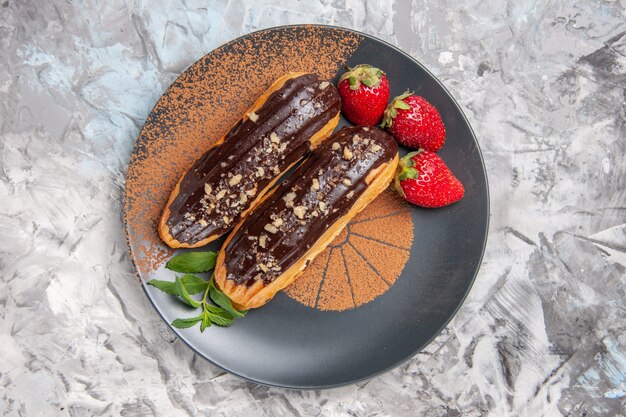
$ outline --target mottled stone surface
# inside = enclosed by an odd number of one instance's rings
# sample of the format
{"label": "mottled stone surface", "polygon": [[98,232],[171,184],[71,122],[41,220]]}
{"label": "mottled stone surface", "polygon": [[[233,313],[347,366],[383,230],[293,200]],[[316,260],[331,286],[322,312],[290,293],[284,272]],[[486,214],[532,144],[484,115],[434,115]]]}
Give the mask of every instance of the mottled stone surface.
{"label": "mottled stone surface", "polygon": [[[459,2],[325,0],[300,2],[204,1],[5,1],[0,4],[0,381],[0,413],[12,416],[92,415],[335,416],[495,416],[518,415],[625,416],[626,150],[625,126],[626,28],[625,1],[471,1]],[[168,330],[137,286],[126,251],[122,229],[121,204],[126,168],[134,140],[152,105],[177,74],[209,50],[233,38],[260,28],[305,21],[332,24],[363,30],[401,47],[432,70],[460,102],[479,138],[489,173],[492,205],[490,235],[484,263],[471,294],[457,316],[435,341],[406,365],[365,383],[332,390],[297,392],[259,386],[226,374],[196,356]]]}

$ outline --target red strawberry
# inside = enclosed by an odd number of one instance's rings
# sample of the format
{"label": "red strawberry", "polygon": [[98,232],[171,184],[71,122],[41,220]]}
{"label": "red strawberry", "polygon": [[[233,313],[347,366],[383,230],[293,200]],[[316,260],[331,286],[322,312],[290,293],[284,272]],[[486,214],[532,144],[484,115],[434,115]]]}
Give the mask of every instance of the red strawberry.
{"label": "red strawberry", "polygon": [[373,126],[379,122],[384,112],[390,96],[389,86],[387,78],[384,72],[379,69],[366,64],[360,64],[343,74],[338,83],[338,91],[342,101],[342,106],[341,110],[344,116],[351,122],[357,125],[366,126]]}
{"label": "red strawberry", "polygon": [[421,149],[416,152],[412,152],[401,158],[395,178],[395,189],[408,201],[416,205],[430,208],[443,207],[458,201],[464,196],[464,188],[460,181],[454,176],[441,158],[436,153]]}
{"label": "red strawberry", "polygon": [[445,129],[440,115],[436,108],[421,96],[417,96],[407,91],[393,100],[384,112],[384,118],[381,127],[386,128],[397,140],[401,144],[414,149],[422,148],[426,150],[435,152],[443,147],[445,140]]}

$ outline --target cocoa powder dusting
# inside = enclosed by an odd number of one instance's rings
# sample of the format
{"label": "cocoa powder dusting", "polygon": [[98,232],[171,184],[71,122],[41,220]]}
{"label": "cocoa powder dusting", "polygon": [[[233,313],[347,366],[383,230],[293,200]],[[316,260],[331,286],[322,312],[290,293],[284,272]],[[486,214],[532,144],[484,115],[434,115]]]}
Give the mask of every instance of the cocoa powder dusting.
{"label": "cocoa powder dusting", "polygon": [[130,252],[139,274],[144,274],[155,270],[174,252],[160,241],[157,231],[157,223],[174,185],[195,160],[230,129],[263,91],[278,77],[289,71],[312,72],[329,79],[336,74],[359,45],[361,38],[358,34],[316,26],[299,26],[258,32],[220,47],[202,58],[185,71],[167,90],[154,107],[139,135],[131,159],[126,182],[125,205],[125,219]]}
{"label": "cocoa powder dusting", "polygon": [[377,198],[352,220],[342,232],[311,264],[298,279],[284,290],[290,297],[305,305],[322,310],[340,311],[360,306],[385,293],[398,278],[409,258],[413,237],[413,225],[409,205],[389,188]]}

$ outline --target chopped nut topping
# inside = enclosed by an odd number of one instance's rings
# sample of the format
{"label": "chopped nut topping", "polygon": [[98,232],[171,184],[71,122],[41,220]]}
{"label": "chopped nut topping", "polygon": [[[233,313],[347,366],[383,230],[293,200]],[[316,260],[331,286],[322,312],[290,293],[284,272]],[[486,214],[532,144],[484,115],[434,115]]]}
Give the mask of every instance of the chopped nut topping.
{"label": "chopped nut topping", "polygon": [[229,199],[233,199],[238,196],[235,194],[231,194],[227,197],[231,198]]}
{"label": "chopped nut topping", "polygon": [[269,154],[270,153],[272,152],[272,148],[270,147],[269,147],[265,149],[265,152]]}
{"label": "chopped nut topping", "polygon": [[354,193],[354,191],[350,191],[346,196],[347,199],[351,199],[353,197]]}
{"label": "chopped nut topping", "polygon": [[240,203],[244,204],[246,203],[248,199],[247,195],[243,192],[241,192],[239,196],[239,199]]}
{"label": "chopped nut topping", "polygon": [[278,149],[281,153],[285,151],[288,144],[286,143],[288,142],[282,142]]}
{"label": "chopped nut topping", "polygon": [[245,191],[246,194],[251,197],[255,196],[257,191],[256,186],[255,187],[255,188],[248,190]]}
{"label": "chopped nut topping", "polygon": [[359,135],[354,135],[352,139],[352,143],[355,144],[357,144],[361,139]]}
{"label": "chopped nut topping", "polygon": [[269,270],[269,268],[263,263],[259,263],[258,265],[260,269],[264,272],[268,272]]}
{"label": "chopped nut topping", "polygon": [[261,248],[265,248],[266,246],[266,241],[267,237],[264,235],[260,235],[259,238],[259,245]]}
{"label": "chopped nut topping", "polygon": [[368,130],[369,132],[369,127],[364,127],[363,130],[367,132]]}
{"label": "chopped nut topping", "polygon": [[318,175],[321,175],[319,176],[323,175],[324,172],[321,168],[318,172]]}
{"label": "chopped nut topping", "polygon": [[258,121],[259,117],[256,113],[252,111],[253,112],[248,113],[248,118],[253,122],[254,122]]}
{"label": "chopped nut topping", "polygon": [[336,151],[340,149],[340,147],[339,143],[335,142],[332,146],[332,150]]}
{"label": "chopped nut topping", "polygon": [[242,178],[242,175],[240,174],[238,174],[234,176],[229,180],[229,185],[232,186],[239,184]]}
{"label": "chopped nut topping", "polygon": [[256,176],[258,177],[262,177],[265,173],[265,171],[263,167],[257,167],[257,169]]}
{"label": "chopped nut topping", "polygon": [[271,132],[270,137],[271,142],[276,143],[276,144],[280,143],[280,139],[278,135],[274,132]]}
{"label": "chopped nut topping", "polygon": [[221,162],[220,164],[220,168],[221,167],[223,168],[227,166],[227,163],[225,162]]}
{"label": "chopped nut topping", "polygon": [[255,236],[248,236],[248,240],[255,240],[258,238]]}
{"label": "chopped nut topping", "polygon": [[228,216],[224,216],[223,219],[223,220],[225,224],[229,224],[231,220]]}
{"label": "chopped nut topping", "polygon": [[319,214],[317,210],[313,210],[311,213],[312,218],[313,217],[315,217],[319,216]]}
{"label": "chopped nut topping", "polygon": [[320,188],[319,180],[317,178],[313,178],[312,183],[311,189],[315,191],[318,191]]}
{"label": "chopped nut topping", "polygon": [[293,208],[294,215],[295,214],[299,219],[303,219],[307,209],[306,206],[297,206]]}
{"label": "chopped nut topping", "polygon": [[215,195],[216,200],[219,200],[223,198],[224,197],[226,193],[226,189],[222,189]]}
{"label": "chopped nut topping", "polygon": [[373,152],[377,152],[381,150],[383,148],[380,145],[376,144],[374,144],[371,149],[372,149]]}
{"label": "chopped nut topping", "polygon": [[204,188],[205,194],[210,195],[212,191],[212,187],[208,184],[205,183]]}
{"label": "chopped nut topping", "polygon": [[326,209],[326,203],[322,201],[320,201],[319,200],[318,205],[320,209],[320,210],[325,211]]}
{"label": "chopped nut topping", "polygon": [[292,192],[291,192],[282,197],[285,202],[290,202],[294,200],[296,197],[296,193]]}
{"label": "chopped nut topping", "polygon": [[274,220],[272,224],[277,227],[279,227],[283,224],[283,220],[281,218],[278,218],[274,219]]}
{"label": "chopped nut topping", "polygon": [[272,224],[269,224],[269,223],[264,226],[264,230],[265,230],[273,234],[277,233],[278,230],[277,227]]}
{"label": "chopped nut topping", "polygon": [[345,178],[347,179],[343,179],[342,183],[346,186],[351,186],[352,184],[352,183],[349,179]]}
{"label": "chopped nut topping", "polygon": [[319,88],[322,90],[326,89],[330,84],[330,83],[326,81],[322,81],[324,82],[320,83]]}
{"label": "chopped nut topping", "polygon": [[207,220],[201,219],[200,219],[198,223],[203,227],[205,227],[209,224],[205,221]]}
{"label": "chopped nut topping", "polygon": [[352,159],[353,155],[351,151],[347,148],[349,147],[344,147],[343,154],[343,159],[348,160]]}
{"label": "chopped nut topping", "polygon": [[272,169],[273,173],[277,175],[281,172],[279,167],[277,166],[279,165],[275,165]]}
{"label": "chopped nut topping", "polygon": [[305,99],[301,99],[300,102],[300,106],[305,106],[308,102],[309,101]]}

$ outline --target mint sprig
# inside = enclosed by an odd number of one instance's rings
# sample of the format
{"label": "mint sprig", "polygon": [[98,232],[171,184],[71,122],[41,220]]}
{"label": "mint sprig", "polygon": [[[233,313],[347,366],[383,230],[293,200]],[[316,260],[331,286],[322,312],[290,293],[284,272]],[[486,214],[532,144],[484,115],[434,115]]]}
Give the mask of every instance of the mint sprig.
{"label": "mint sprig", "polygon": [[[201,332],[213,324],[225,327],[232,325],[235,319],[244,317],[247,311],[239,311],[234,308],[229,298],[215,286],[213,276],[208,281],[190,273],[194,272],[205,272],[214,268],[217,255],[215,252],[188,252],[176,256],[167,263],[166,267],[177,272],[187,273],[181,277],[176,276],[175,281],[151,280],[146,283],[168,294],[176,296],[185,304],[196,309],[201,308],[201,314],[195,317],[177,318],[170,324],[177,328],[190,328],[199,323]],[[202,299],[198,300],[190,296],[199,293],[203,293]]]}

